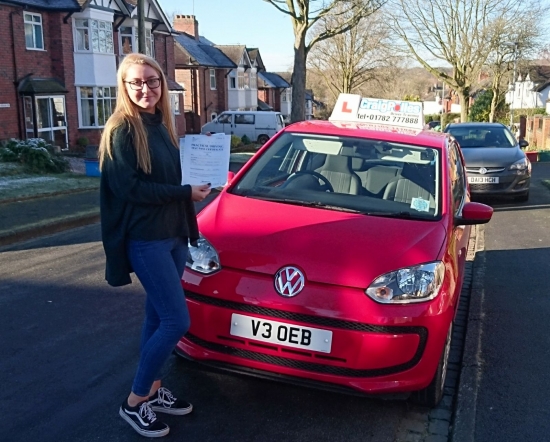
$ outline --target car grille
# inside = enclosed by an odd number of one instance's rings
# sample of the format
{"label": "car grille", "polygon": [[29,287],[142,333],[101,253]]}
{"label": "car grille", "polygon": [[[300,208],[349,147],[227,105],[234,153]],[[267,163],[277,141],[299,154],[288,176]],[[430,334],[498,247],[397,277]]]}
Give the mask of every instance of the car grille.
{"label": "car grille", "polygon": [[[405,326],[380,326],[355,322],[295,313],[223,300],[202,295],[186,290],[186,297],[191,300],[227,309],[272,317],[345,330],[365,332],[395,334],[417,334],[419,338],[419,344],[416,352],[410,360],[399,365],[374,369],[356,369],[301,360],[257,352],[253,350],[234,347],[227,345],[206,341],[190,333],[185,334],[185,338],[191,342],[204,348],[220,353],[268,364],[325,374],[329,374],[348,377],[373,377],[394,374],[411,368],[419,362],[425,349],[428,333],[427,329],[423,327]],[[342,359],[325,357],[321,358],[337,362],[346,362]],[[267,344],[265,348],[271,350],[277,350],[277,346]],[[249,341],[238,339],[237,343],[242,345]],[[295,352],[303,356],[309,356],[309,352]],[[258,347],[263,349],[263,344],[254,344]],[[285,351],[290,354],[294,351]]]}
{"label": "car grille", "polygon": [[[505,170],[505,168],[499,167],[485,167],[486,171],[486,174],[497,173],[499,173]],[[467,174],[475,175],[484,176],[479,173],[480,167],[472,168],[468,168],[467,166],[466,170]]]}
{"label": "car grille", "polygon": [[471,183],[470,184],[470,189],[472,192],[481,191],[488,191],[503,190],[507,188],[510,184],[510,183],[489,184]]}
{"label": "car grille", "polygon": [[239,311],[268,316],[275,318],[284,319],[328,327],[354,331],[396,334],[405,334],[409,333],[416,334],[420,334],[419,329],[425,329],[421,327],[393,326],[380,326],[349,321],[297,313],[235,302],[202,295],[186,290],[185,293],[186,298],[202,303],[229,309],[233,311]]}

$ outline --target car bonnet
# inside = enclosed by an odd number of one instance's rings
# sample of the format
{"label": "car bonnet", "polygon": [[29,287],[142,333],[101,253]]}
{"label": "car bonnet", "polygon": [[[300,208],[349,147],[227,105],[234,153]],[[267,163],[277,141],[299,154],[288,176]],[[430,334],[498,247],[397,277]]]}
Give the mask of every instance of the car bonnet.
{"label": "car bonnet", "polygon": [[447,235],[442,220],[420,221],[378,217],[264,201],[223,193],[199,215],[199,228],[204,236],[218,252],[222,267],[237,269],[271,276],[284,266],[296,266],[303,270],[308,281],[352,287],[366,288],[377,277],[392,270],[437,260]]}

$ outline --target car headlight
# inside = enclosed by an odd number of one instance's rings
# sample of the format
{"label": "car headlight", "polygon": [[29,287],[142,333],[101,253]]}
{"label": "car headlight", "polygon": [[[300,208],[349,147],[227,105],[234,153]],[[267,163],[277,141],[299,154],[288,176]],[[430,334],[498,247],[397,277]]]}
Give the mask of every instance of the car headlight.
{"label": "car headlight", "polygon": [[530,163],[527,158],[524,158],[512,164],[508,169],[513,170],[524,171],[528,169],[530,165]]}
{"label": "car headlight", "polygon": [[377,302],[387,304],[400,304],[422,302],[428,301],[434,299],[438,294],[444,279],[444,264],[440,261],[436,261],[431,263],[401,269],[387,273],[375,279],[365,291],[367,295]]}
{"label": "car headlight", "polygon": [[218,254],[212,245],[201,235],[201,236],[197,242],[197,247],[189,245],[189,249],[186,266],[193,270],[203,274],[211,274],[221,269],[221,267]]}

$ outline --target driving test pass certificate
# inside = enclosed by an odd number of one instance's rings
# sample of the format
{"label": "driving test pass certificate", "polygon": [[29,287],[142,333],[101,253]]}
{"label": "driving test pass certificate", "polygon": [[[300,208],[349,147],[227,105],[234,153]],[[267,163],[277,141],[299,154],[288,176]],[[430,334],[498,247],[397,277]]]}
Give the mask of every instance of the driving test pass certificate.
{"label": "driving test pass certificate", "polygon": [[183,146],[180,146],[180,155],[182,175],[182,185],[187,184],[198,185],[210,183],[212,187],[219,187],[223,186],[227,183],[230,157],[230,136],[222,133],[218,134],[206,135],[187,135],[184,139]]}

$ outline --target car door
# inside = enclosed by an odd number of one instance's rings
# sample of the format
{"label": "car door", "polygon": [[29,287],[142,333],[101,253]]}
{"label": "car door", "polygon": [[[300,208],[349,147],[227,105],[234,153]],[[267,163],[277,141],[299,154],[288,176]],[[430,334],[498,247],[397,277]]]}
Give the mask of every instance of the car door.
{"label": "car door", "polygon": [[255,115],[251,113],[234,113],[234,134],[242,138],[245,134],[253,143],[257,138],[255,132]]}
{"label": "car door", "polygon": [[223,113],[219,115],[217,119],[217,123],[219,127],[219,132],[222,132],[228,135],[232,135],[233,133],[232,127],[233,125],[233,114],[227,113]]}
{"label": "car door", "polygon": [[[449,144],[449,169],[451,189],[451,199],[452,205],[451,209],[453,217],[461,214],[463,205],[469,201],[469,195],[464,162],[463,158],[457,143],[454,141]],[[450,252],[454,257],[459,284],[460,288],[463,282],[471,227],[462,225],[453,225],[453,230],[451,238]]]}

